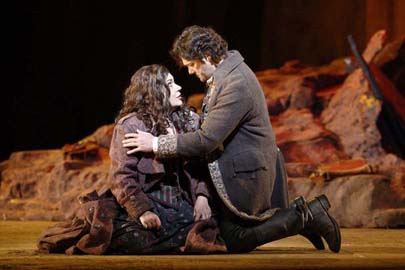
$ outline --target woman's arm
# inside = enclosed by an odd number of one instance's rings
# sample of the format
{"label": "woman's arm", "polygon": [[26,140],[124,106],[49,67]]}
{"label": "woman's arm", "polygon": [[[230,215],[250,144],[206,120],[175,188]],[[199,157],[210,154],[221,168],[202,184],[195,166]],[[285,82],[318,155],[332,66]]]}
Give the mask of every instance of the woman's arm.
{"label": "woman's arm", "polygon": [[[195,221],[207,219],[211,217],[211,208],[209,202],[210,196],[206,181],[209,180],[209,173],[206,164],[202,162],[202,160],[194,158],[188,161],[185,165],[185,169],[188,173],[191,181],[195,181],[195,184],[190,186],[196,186],[192,191],[196,199],[194,203],[194,217]],[[191,115],[192,118],[190,122],[186,127],[186,132],[191,132],[195,131],[199,129],[200,118],[198,114],[192,112]]]}
{"label": "woman's arm", "polygon": [[154,207],[152,202],[142,190],[142,185],[139,180],[139,173],[137,169],[138,159],[139,155],[127,155],[127,149],[122,146],[122,141],[124,138],[124,134],[128,132],[134,132],[125,123],[119,123],[115,126],[110,148],[111,167],[110,168],[110,180],[111,190],[117,199],[118,203],[126,209],[130,218],[133,219],[137,219],[144,213]]}

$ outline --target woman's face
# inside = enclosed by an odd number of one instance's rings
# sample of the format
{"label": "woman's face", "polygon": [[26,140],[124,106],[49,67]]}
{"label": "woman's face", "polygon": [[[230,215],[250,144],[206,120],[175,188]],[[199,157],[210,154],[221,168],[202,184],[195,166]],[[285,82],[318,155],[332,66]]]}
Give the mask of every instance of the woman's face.
{"label": "woman's face", "polygon": [[170,94],[169,101],[172,107],[177,107],[182,105],[183,103],[180,90],[182,89],[181,86],[177,85],[174,80],[173,76],[169,73],[166,78],[166,83],[168,86],[170,90]]}

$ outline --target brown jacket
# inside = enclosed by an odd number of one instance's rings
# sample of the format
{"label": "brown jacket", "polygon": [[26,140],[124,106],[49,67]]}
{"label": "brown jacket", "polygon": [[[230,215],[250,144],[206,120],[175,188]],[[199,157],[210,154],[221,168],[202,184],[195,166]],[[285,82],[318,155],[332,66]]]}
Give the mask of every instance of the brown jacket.
{"label": "brown jacket", "polygon": [[[73,219],[55,225],[43,231],[38,242],[38,248],[40,252],[48,253],[85,254],[102,254],[106,252],[110,244],[113,230],[113,221],[119,211],[120,205],[125,207],[130,217],[134,219],[139,217],[145,211],[153,208],[153,204],[145,193],[156,183],[162,180],[165,173],[163,164],[152,155],[126,155],[127,149],[122,147],[122,141],[125,133],[132,132],[138,130],[149,131],[141,121],[133,114],[129,114],[118,122],[115,128],[110,150],[111,162],[110,178],[111,184],[111,189],[99,195],[94,191],[81,198],[81,207]],[[209,253],[226,252],[226,248],[219,237],[219,230],[214,218],[196,222],[187,237],[183,252],[204,254]],[[209,196],[205,182],[193,174],[200,172],[195,167],[197,163],[189,162],[183,165],[183,172],[186,178],[182,186],[187,193],[190,203],[194,203],[197,195]],[[190,125],[185,129],[189,131],[198,128],[198,116],[194,115],[194,126]]]}
{"label": "brown jacket", "polygon": [[113,221],[119,210],[119,206],[109,189],[100,195],[95,191],[80,197],[80,207],[73,219],[58,223],[44,230],[39,238],[37,245],[39,251],[43,253],[65,253],[69,255],[76,254],[103,254],[107,249],[110,243],[113,230]]}
{"label": "brown jacket", "polygon": [[[151,131],[136,116],[134,112],[119,120],[115,127],[111,143],[110,150],[111,165],[110,172],[110,179],[111,189],[119,204],[127,209],[128,214],[131,218],[136,219],[146,211],[153,208],[152,202],[145,193],[154,185],[163,179],[165,172],[163,163],[152,154],[141,154],[141,153],[129,155],[125,152],[129,150],[121,145],[126,133],[133,133],[139,130],[149,132]],[[189,162],[183,165],[183,172],[186,177],[186,183],[182,183],[183,190],[187,192],[192,204],[195,200],[197,195],[203,195],[209,198],[206,183],[195,176],[196,172],[192,170],[193,165]],[[193,122],[188,126],[186,131],[194,130],[199,120],[197,114],[193,114]]]}
{"label": "brown jacket", "polygon": [[[166,156],[178,155],[187,157],[207,155],[212,180],[220,197],[227,207],[239,217],[250,220],[264,220],[274,214],[270,200],[274,185],[276,157],[277,149],[262,89],[255,75],[245,63],[241,55],[236,51],[229,51],[225,60],[218,66],[213,75],[214,90],[207,106],[207,115],[200,129],[194,132],[178,135],[177,140],[172,136],[159,136],[159,155]],[[165,141],[171,147],[160,142]],[[177,149],[174,153],[170,149]]]}

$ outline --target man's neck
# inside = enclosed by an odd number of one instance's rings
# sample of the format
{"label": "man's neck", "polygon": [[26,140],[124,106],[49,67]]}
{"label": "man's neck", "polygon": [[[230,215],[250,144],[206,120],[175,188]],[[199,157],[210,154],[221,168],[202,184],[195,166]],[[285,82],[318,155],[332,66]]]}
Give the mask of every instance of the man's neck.
{"label": "man's neck", "polygon": [[217,64],[215,64],[214,63],[215,69],[212,75],[211,76],[206,82],[207,85],[211,85],[212,82],[213,84],[214,75],[215,71],[220,64],[224,61],[224,59],[220,59],[222,60]]}

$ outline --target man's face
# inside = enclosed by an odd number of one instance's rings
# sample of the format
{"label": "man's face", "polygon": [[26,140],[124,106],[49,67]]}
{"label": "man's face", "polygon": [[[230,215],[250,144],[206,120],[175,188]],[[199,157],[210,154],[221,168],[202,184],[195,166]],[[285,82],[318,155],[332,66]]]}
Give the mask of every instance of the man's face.
{"label": "man's face", "polygon": [[194,74],[201,80],[199,81],[205,82],[211,77],[214,72],[216,68],[216,66],[209,61],[209,60],[205,58],[201,61],[202,60],[187,60],[183,58],[181,58],[181,60],[184,66],[187,67],[188,71],[190,75]]}

